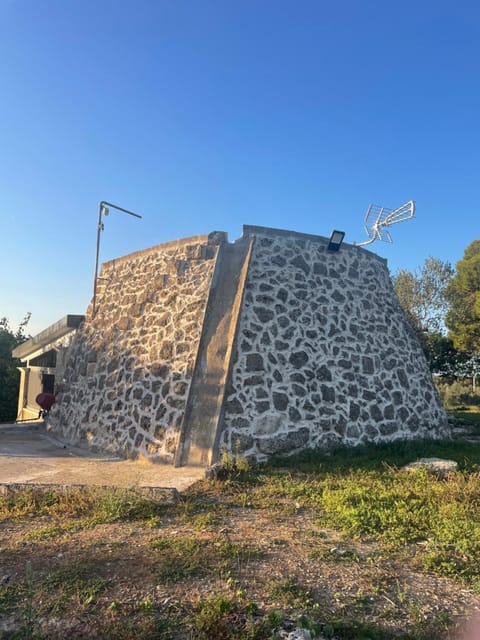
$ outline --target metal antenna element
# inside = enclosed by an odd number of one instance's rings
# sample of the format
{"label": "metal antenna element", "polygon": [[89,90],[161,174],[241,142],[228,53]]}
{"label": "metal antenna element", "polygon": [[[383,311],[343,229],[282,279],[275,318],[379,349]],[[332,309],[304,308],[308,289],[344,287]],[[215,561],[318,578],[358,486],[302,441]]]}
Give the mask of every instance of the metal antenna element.
{"label": "metal antenna element", "polygon": [[142,218],[142,216],[111,203],[102,200],[99,204],[99,210],[97,228],[96,256],[95,265],[94,285],[92,305],[92,317],[95,317],[96,305],[97,288],[100,245],[100,241],[101,233],[104,229],[104,225],[102,221],[102,215],[107,216],[109,213],[109,207],[137,218]]}
{"label": "metal antenna element", "polygon": [[364,246],[372,243],[377,240],[381,240],[392,243],[393,241],[387,227],[400,222],[413,218],[415,211],[415,204],[412,199],[396,209],[390,209],[376,205],[370,205],[365,216],[365,230],[369,238],[368,240],[360,243],[354,243],[358,246]]}

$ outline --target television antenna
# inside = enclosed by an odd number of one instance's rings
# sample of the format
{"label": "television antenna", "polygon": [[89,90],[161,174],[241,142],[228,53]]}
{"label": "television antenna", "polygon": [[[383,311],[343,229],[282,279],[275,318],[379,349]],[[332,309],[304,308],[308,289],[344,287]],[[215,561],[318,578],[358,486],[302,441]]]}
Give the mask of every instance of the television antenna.
{"label": "television antenna", "polygon": [[368,208],[364,221],[365,221],[364,227],[369,239],[360,243],[354,243],[358,246],[364,246],[372,243],[378,239],[387,242],[392,243],[393,241],[387,228],[400,222],[413,218],[415,211],[415,204],[412,199],[395,209],[390,209],[377,205],[371,204]]}

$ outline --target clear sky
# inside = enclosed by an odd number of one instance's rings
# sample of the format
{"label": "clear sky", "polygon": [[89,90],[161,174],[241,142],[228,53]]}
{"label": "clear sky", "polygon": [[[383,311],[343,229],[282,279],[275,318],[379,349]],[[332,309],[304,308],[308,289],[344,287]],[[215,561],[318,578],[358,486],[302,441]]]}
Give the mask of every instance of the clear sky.
{"label": "clear sky", "polygon": [[363,217],[370,202],[393,208],[412,198],[417,202],[417,218],[392,228],[394,244],[376,243],[370,248],[389,260],[391,270],[419,268],[429,255],[456,263],[471,240],[479,239],[480,71],[480,4],[460,1],[271,0],[0,0],[0,315],[9,317],[14,327],[27,311],[33,312],[29,331],[34,334],[68,313],[84,313],[92,294],[98,202],[105,199],[144,215],[142,221],[115,212],[106,219],[101,250],[102,261],[169,240],[216,230],[228,230],[230,241],[240,237],[243,223],[269,226],[328,236],[334,228],[346,231],[346,242],[364,240]]}

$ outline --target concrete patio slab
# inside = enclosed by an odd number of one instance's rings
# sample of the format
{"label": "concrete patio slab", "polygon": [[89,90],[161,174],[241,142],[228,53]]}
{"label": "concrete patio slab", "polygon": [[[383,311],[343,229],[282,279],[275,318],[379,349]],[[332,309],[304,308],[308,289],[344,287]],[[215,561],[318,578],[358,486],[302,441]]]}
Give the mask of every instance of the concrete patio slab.
{"label": "concrete patio slab", "polygon": [[73,446],[48,433],[43,422],[0,426],[0,485],[14,484],[63,485],[86,485],[132,487],[153,487],[170,488],[182,491],[203,477],[205,472],[203,467],[182,467],[176,468],[172,465],[157,463],[146,460],[127,460],[103,454],[96,454],[82,448]]}

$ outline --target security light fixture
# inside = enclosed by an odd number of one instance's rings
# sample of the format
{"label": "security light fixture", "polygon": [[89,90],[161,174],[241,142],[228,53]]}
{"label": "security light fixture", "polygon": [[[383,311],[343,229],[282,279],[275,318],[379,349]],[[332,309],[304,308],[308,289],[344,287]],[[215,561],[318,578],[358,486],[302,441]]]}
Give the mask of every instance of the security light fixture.
{"label": "security light fixture", "polygon": [[109,207],[137,218],[142,218],[142,216],[111,203],[102,200],[99,204],[99,211],[97,229],[96,258],[95,264],[94,287],[92,305],[92,318],[95,314],[96,308],[96,298],[98,275],[98,270],[100,247],[100,239],[101,233],[104,229],[104,225],[102,221],[102,215],[107,216],[110,210]]}
{"label": "security light fixture", "polygon": [[331,235],[327,249],[329,251],[335,252],[338,251],[343,241],[345,234],[346,233],[342,231],[334,230]]}

